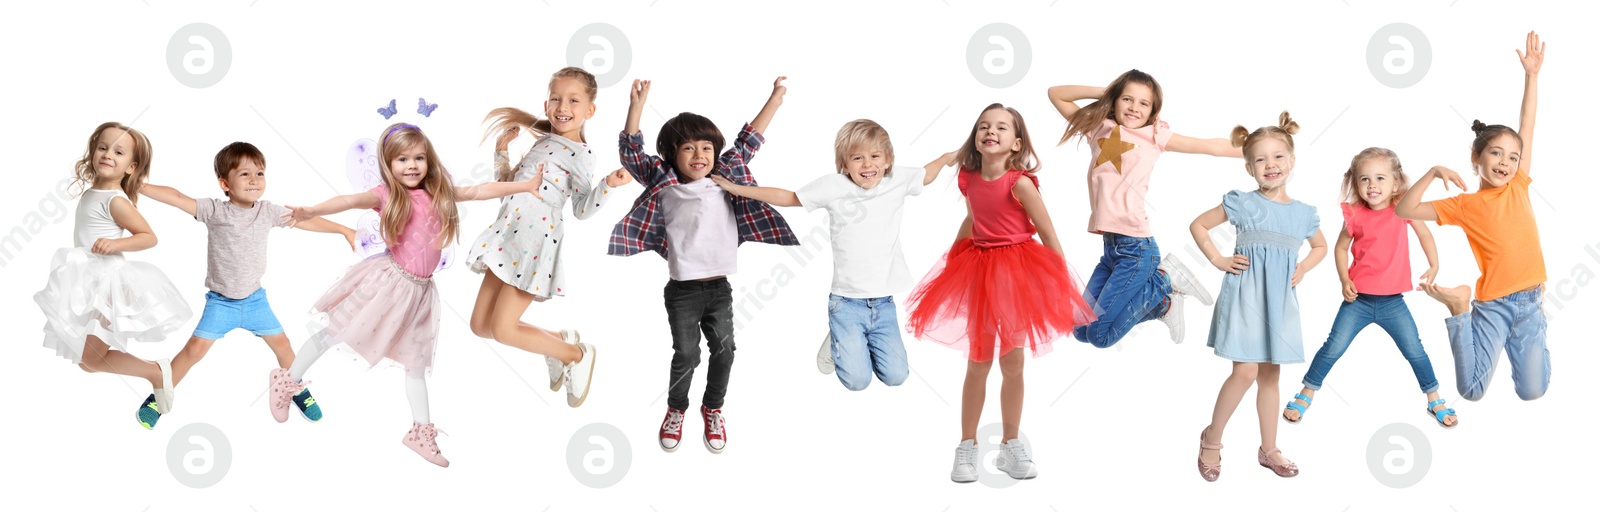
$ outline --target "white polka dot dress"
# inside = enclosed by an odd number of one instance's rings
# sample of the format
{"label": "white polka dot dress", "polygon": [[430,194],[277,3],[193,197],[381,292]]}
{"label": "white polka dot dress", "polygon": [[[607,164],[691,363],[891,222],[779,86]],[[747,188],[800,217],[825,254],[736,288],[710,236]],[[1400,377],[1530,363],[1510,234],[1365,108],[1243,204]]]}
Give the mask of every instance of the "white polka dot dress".
{"label": "white polka dot dress", "polygon": [[[545,171],[541,188],[542,200],[529,193],[519,193],[502,199],[500,209],[494,221],[472,244],[467,260],[473,272],[492,271],[500,280],[530,293],[539,301],[563,294],[566,288],[560,253],[564,244],[563,207],[570,202],[573,214],[580,220],[592,216],[609,201],[611,189],[605,184],[604,175],[597,182],[593,178],[595,158],[591,148],[586,144],[552,134],[539,139],[522,160],[513,179],[520,181],[531,179],[541,161],[545,163]],[[497,167],[509,164],[505,153],[496,153]]]}

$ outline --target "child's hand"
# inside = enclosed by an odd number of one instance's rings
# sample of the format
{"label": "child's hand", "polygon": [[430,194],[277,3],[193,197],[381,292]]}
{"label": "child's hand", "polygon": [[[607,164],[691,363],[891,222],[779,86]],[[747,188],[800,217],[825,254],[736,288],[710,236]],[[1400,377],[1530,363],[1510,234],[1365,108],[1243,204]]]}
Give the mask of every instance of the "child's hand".
{"label": "child's hand", "polygon": [[736,194],[735,189],[737,185],[721,175],[715,174],[711,174],[707,177],[711,178],[714,183],[727,192]]}
{"label": "child's hand", "polygon": [[606,183],[608,187],[615,188],[625,185],[633,181],[631,174],[627,172],[625,168],[620,168],[608,174],[606,178]]}
{"label": "child's hand", "polygon": [[1430,285],[1434,283],[1434,279],[1438,271],[1438,266],[1430,266],[1428,270],[1423,273],[1419,278],[1419,280]]}
{"label": "child's hand", "polygon": [[528,181],[524,182],[528,187],[527,191],[539,199],[543,201],[543,196],[540,190],[543,182],[543,176],[545,172],[545,162],[541,161],[536,164],[536,172]]}
{"label": "child's hand", "polygon": [[651,85],[651,80],[643,80],[635,79],[630,88],[630,106],[642,106],[646,101]]}
{"label": "child's hand", "polygon": [[1357,299],[1358,293],[1355,284],[1350,280],[1346,279],[1342,281],[1342,293],[1345,302],[1353,302]]}
{"label": "child's hand", "polygon": [[502,152],[507,151],[510,142],[517,138],[520,132],[520,127],[516,126],[512,126],[500,135],[502,136],[497,139],[495,148],[497,152]]}
{"label": "child's hand", "polygon": [[786,93],[786,87],[782,83],[786,78],[786,76],[780,76],[773,83],[774,86],[771,98],[782,98]]}
{"label": "child's hand", "polygon": [[310,207],[288,206],[284,206],[288,211],[280,216],[289,219],[289,223],[285,226],[291,228],[300,221],[306,221],[316,217]]}
{"label": "child's hand", "polygon": [[1442,166],[1436,166],[1429,170],[1446,183],[1444,188],[1448,191],[1450,183],[1455,183],[1464,193],[1467,189],[1466,184],[1459,174],[1454,171]]}
{"label": "child's hand", "polygon": [[1517,52],[1527,75],[1537,75],[1541,69],[1544,56],[1544,45],[1540,40],[1539,36],[1531,30],[1526,37],[1526,52],[1519,50]]}
{"label": "child's hand", "polygon": [[1302,280],[1306,272],[1307,271],[1303,268],[1303,264],[1298,264],[1291,278],[1291,287],[1297,287]]}
{"label": "child's hand", "polygon": [[1240,254],[1237,254],[1230,257],[1226,256],[1219,256],[1211,261],[1214,267],[1225,272],[1236,274],[1241,274],[1249,265],[1248,257]]}
{"label": "child's hand", "polygon": [[91,252],[95,254],[106,255],[113,254],[121,252],[119,240],[107,238],[98,238],[91,247]]}

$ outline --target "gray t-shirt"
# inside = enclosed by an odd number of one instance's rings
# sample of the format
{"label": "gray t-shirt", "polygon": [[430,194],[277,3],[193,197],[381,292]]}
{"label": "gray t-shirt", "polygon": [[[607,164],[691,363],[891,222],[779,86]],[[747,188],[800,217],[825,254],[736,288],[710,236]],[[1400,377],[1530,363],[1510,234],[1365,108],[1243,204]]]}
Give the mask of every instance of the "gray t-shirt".
{"label": "gray t-shirt", "polygon": [[196,200],[195,219],[206,224],[209,233],[208,244],[206,287],[233,300],[246,298],[260,288],[260,280],[265,271],[267,254],[267,235],[270,228],[285,225],[288,220],[281,216],[287,212],[286,208],[263,201],[257,201],[254,208],[242,208],[225,199],[203,198]]}

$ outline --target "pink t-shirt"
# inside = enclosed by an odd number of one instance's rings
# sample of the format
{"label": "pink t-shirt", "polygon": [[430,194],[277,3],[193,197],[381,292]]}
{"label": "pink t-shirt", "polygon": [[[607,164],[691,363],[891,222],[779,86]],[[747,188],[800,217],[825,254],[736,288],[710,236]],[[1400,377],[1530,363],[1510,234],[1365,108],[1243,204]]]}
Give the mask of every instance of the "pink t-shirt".
{"label": "pink t-shirt", "polygon": [[[442,252],[438,240],[442,227],[441,219],[431,203],[431,196],[422,188],[408,190],[411,201],[410,216],[397,242],[389,247],[390,255],[401,268],[418,277],[430,277],[439,264]],[[385,186],[380,185],[370,191],[379,198],[379,206],[373,209],[381,213],[388,202],[388,192]]]}
{"label": "pink t-shirt", "polygon": [[[1096,234],[1112,233],[1135,237],[1150,237],[1151,231],[1144,204],[1155,163],[1173,134],[1167,123],[1159,119],[1141,128],[1126,128],[1107,118],[1086,138],[1092,153],[1088,175],[1088,185],[1091,214],[1089,221],[1089,231]],[[1100,164],[1102,151],[1121,152],[1120,156],[1114,156]]]}
{"label": "pink t-shirt", "polygon": [[1364,204],[1341,203],[1345,226],[1352,238],[1351,251],[1352,259],[1348,273],[1359,294],[1392,295],[1411,290],[1408,235],[1406,230],[1410,222],[1396,215],[1392,205],[1380,210],[1372,210]]}

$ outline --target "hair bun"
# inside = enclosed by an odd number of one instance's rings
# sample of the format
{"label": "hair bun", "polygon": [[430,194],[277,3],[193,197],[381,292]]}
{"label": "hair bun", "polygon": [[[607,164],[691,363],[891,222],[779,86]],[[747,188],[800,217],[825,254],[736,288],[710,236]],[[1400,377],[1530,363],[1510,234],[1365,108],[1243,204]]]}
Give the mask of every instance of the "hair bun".
{"label": "hair bun", "polygon": [[1479,120],[1473,120],[1471,127],[1472,131],[1476,134],[1481,134],[1488,127],[1484,123]]}
{"label": "hair bun", "polygon": [[1238,148],[1242,148],[1244,145],[1251,131],[1242,125],[1237,125],[1232,131],[1230,135],[1230,141],[1232,146]]}
{"label": "hair bun", "polygon": [[1291,135],[1297,134],[1300,128],[1297,122],[1295,122],[1287,111],[1283,111],[1279,117],[1279,128]]}

